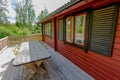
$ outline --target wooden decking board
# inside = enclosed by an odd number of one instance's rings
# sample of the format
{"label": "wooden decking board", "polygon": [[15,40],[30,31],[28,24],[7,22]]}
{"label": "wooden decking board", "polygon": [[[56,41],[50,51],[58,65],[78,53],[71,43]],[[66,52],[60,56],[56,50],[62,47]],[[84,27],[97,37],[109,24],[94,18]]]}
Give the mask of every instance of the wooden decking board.
{"label": "wooden decking board", "polygon": [[9,65],[7,69],[2,76],[2,79],[0,80],[22,80],[23,72],[23,66],[15,67],[12,65],[12,61],[14,60],[10,61]]}
{"label": "wooden decking board", "polygon": [[[54,49],[47,45],[47,47],[46,48],[51,55],[51,58],[47,60],[44,60],[44,63],[43,63],[47,72],[48,73],[46,73],[43,75],[39,75],[39,78],[37,79],[34,77],[30,80],[94,80],[93,78],[86,73],[71,62],[59,53],[54,51]],[[11,62],[8,67],[6,71],[5,70],[3,77],[2,75],[2,80],[24,80],[22,79],[24,74],[23,73],[23,72],[25,68],[24,66],[18,66],[16,67],[12,65],[12,62]]]}
{"label": "wooden decking board", "polygon": [[[83,70],[79,69],[78,67],[71,63],[72,63],[59,54],[60,53],[54,52],[50,50],[50,47],[49,48],[47,48],[47,50],[50,51],[52,56],[55,55],[55,57],[50,59],[54,59],[53,62],[55,62],[54,64],[58,64],[59,67],[58,68],[60,68],[60,70],[62,70],[63,74],[66,75],[66,77],[70,78],[72,80],[74,79],[74,80],[79,80],[80,79],[80,80],[90,80],[90,76],[89,77],[86,77],[86,76],[89,76],[85,72],[83,72]],[[61,63],[64,64],[64,66],[60,65]],[[56,57],[56,60],[55,60]],[[60,61],[58,62],[58,61]],[[83,73],[85,73],[83,74]],[[54,53],[54,54],[53,54]],[[55,61],[56,61],[56,62]],[[67,75],[66,74],[67,74]],[[76,78],[76,79],[75,79]]]}

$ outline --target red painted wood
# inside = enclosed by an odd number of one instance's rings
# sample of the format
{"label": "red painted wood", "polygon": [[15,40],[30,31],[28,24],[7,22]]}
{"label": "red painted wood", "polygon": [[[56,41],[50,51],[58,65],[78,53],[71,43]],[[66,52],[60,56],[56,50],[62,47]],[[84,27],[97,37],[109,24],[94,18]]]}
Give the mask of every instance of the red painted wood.
{"label": "red painted wood", "polygon": [[75,5],[63,11],[58,14],[57,14],[53,17],[60,17],[58,16],[68,15],[76,12],[90,7],[97,8],[101,7],[102,6],[108,5],[116,2],[120,2],[120,0],[88,0],[88,2],[81,1],[83,2],[78,3]]}
{"label": "red painted wood", "polygon": [[[100,57],[100,56],[104,58],[104,56],[103,55],[99,55],[97,52],[96,54],[94,53],[92,51],[92,54],[95,54],[94,57],[95,55],[95,59],[89,52],[89,55],[85,53],[84,52],[84,51],[74,47],[73,49],[73,47],[66,44],[65,46],[63,43],[59,43],[61,44],[57,47],[60,47],[58,49],[61,53],[62,54],[65,56],[77,65],[81,67],[81,61],[83,61],[83,63],[88,64],[85,66],[88,66],[86,73],[91,66],[93,68],[89,70],[95,70],[96,72],[96,74],[100,75],[99,76],[104,73],[104,75],[109,76],[110,72],[111,73],[113,74],[111,75],[117,76],[115,75],[120,76],[120,73],[119,74],[117,73],[119,68],[118,69],[114,69],[112,73],[111,71],[110,67],[114,65],[107,64],[107,66],[110,68],[105,68],[104,70],[104,66],[100,65],[102,64],[105,65],[106,63],[107,62],[103,62],[101,58]],[[106,77],[102,75],[102,77],[101,75],[102,79],[106,78]],[[114,80],[117,78],[111,78],[111,77],[108,79],[114,79]],[[105,73],[108,72],[109,71],[109,73]],[[98,55],[98,58],[96,58],[97,57]],[[118,65],[119,66],[120,68],[120,65]],[[120,72],[120,70],[118,71]],[[95,72],[93,73],[95,74]],[[99,71],[100,70],[102,71]]]}
{"label": "red painted wood", "polygon": [[120,19],[118,19],[118,23],[116,24],[120,24]]}
{"label": "red painted wood", "polygon": [[54,39],[52,38],[50,38],[46,36],[44,36],[44,41],[53,48],[54,48]]}
{"label": "red painted wood", "polygon": [[54,45],[55,49],[54,47],[55,51],[57,51],[57,29],[56,31],[57,26],[56,22],[56,18],[54,18],[54,40],[55,38],[54,42],[55,44]]}
{"label": "red painted wood", "polygon": [[117,25],[117,30],[120,30],[120,24]]}
{"label": "red painted wood", "polygon": [[119,37],[120,37],[120,30],[117,30],[116,32],[116,36]]}
{"label": "red painted wood", "polygon": [[120,47],[120,43],[114,43],[114,47],[115,49],[119,49]]}
{"label": "red painted wood", "polygon": [[113,42],[118,43],[120,44],[120,37],[115,37],[115,41]]}
{"label": "red painted wood", "polygon": [[113,54],[119,56],[120,56],[120,49],[113,49]]}
{"label": "red painted wood", "polygon": [[[118,19],[116,31],[115,37],[113,50],[112,55],[112,57],[109,57],[92,51],[88,51],[88,53],[84,53],[84,50],[75,47],[67,44],[65,44],[61,41],[58,41],[57,39],[57,49],[59,53],[60,51],[60,53],[71,61],[79,67],[89,74],[97,80],[120,80],[120,29],[119,31],[120,23],[120,18],[119,16]],[[47,37],[45,37],[45,42],[49,44],[50,46],[54,46],[54,42],[53,39],[51,39]],[[104,0],[106,4],[107,2],[108,4],[119,0]],[[94,5],[94,6],[98,7],[103,4],[101,3],[102,4]],[[94,0],[94,1],[94,2],[96,1],[100,2],[99,1],[103,2],[100,0]],[[119,15],[120,17],[120,8],[119,10]],[[56,26],[56,32],[57,30],[58,26],[57,28]],[[93,0],[91,0],[89,1],[93,1]]]}
{"label": "red painted wood", "polygon": [[42,41],[44,41],[44,30],[45,32],[44,28],[43,23],[42,26]]}
{"label": "red painted wood", "polygon": [[[74,63],[78,66],[84,70],[96,79],[99,80],[120,80],[120,62],[119,64],[120,60],[120,31],[118,29],[119,25],[118,25],[116,30],[115,41],[113,50],[112,57],[108,57],[101,54],[96,53],[91,51],[88,51],[88,53],[84,53],[84,51],[78,48],[71,46],[60,41],[58,43],[58,51],[63,55]],[[120,18],[118,18],[118,24],[120,19]],[[119,14],[120,16],[120,13]]]}

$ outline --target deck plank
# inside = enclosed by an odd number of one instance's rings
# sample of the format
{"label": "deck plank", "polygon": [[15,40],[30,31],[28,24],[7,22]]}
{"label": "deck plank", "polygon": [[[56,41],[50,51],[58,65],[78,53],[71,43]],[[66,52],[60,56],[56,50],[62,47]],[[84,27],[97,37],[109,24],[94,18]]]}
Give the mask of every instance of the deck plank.
{"label": "deck plank", "polygon": [[54,66],[55,64],[57,68],[58,71],[59,69],[58,73],[61,72],[66,78],[67,76],[67,80],[92,80],[94,79],[81,69],[79,68],[67,59],[59,53],[54,51],[51,47],[47,46],[47,50],[51,53],[52,57],[51,59],[50,59]]}
{"label": "deck plank", "polygon": [[[46,68],[47,73],[37,76],[40,78],[36,79],[34,76],[31,80],[94,80],[94,78],[93,78],[81,69],[74,64],[59,53],[54,51],[54,49],[47,45],[46,48],[49,53],[50,53],[51,57],[50,59],[44,60],[43,65],[44,63],[45,70]],[[8,67],[2,76],[2,79],[0,80],[24,80],[22,79],[23,77],[23,72],[25,69],[25,67],[23,66],[16,67],[14,66],[10,63]],[[42,42],[41,44],[43,44]]]}
{"label": "deck plank", "polygon": [[9,65],[3,75],[1,80],[22,80],[23,72],[23,66],[15,67],[12,65],[13,60],[9,62]]}

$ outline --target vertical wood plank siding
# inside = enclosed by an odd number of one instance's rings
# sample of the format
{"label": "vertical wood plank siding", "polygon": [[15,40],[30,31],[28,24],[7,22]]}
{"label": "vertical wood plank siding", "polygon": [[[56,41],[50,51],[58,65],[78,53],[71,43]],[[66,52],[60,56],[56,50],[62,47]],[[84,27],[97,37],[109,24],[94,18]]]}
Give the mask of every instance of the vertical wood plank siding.
{"label": "vertical wood plank siding", "polygon": [[58,51],[63,55],[74,63],[88,73],[92,76],[97,80],[120,80],[120,7],[119,10],[119,14],[117,24],[115,37],[113,50],[112,55],[112,57],[108,57],[91,51],[88,51],[88,53],[84,53],[84,51],[80,49],[70,45],[66,44],[65,45],[62,41],[58,41],[57,45],[58,44],[57,48],[58,46]]}

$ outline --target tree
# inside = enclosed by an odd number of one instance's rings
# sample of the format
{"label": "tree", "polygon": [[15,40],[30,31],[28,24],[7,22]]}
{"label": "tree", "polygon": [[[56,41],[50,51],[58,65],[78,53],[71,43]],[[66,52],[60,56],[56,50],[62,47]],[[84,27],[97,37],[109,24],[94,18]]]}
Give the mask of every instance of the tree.
{"label": "tree", "polygon": [[7,7],[7,1],[5,0],[6,1],[0,0],[0,25],[6,24],[8,21],[7,17],[5,12],[8,12]]}
{"label": "tree", "polygon": [[[41,11],[41,12],[37,18],[37,21],[39,21],[46,17],[49,13],[48,12],[47,8],[45,8],[45,9]],[[37,24],[34,28],[34,32],[39,33],[41,33],[41,24]]]}
{"label": "tree", "polygon": [[35,20],[35,12],[33,8],[32,1],[33,0],[25,0],[21,2],[16,4],[15,10],[16,12],[16,25],[20,27],[27,27],[31,29],[32,29],[32,25],[34,24]]}
{"label": "tree", "polygon": [[46,17],[49,13],[48,12],[47,8],[45,8],[45,9],[41,11],[40,15],[37,17],[37,21],[39,21]]}

